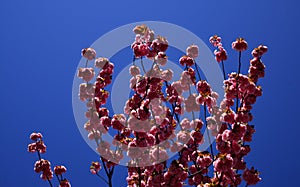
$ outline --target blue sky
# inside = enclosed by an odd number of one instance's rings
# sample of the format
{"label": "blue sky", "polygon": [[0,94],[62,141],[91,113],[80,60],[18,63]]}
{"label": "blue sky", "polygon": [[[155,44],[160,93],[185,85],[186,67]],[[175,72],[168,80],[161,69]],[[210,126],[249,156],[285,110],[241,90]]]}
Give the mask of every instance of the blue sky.
{"label": "blue sky", "polygon": [[[248,162],[260,170],[263,181],[257,186],[294,186],[298,183],[297,176],[299,172],[300,162],[296,159],[299,153],[298,138],[300,129],[298,117],[299,76],[298,70],[300,66],[298,62],[299,48],[299,2],[295,0],[261,1],[257,0],[247,1],[234,0],[220,1],[216,0],[196,1],[160,1],[156,0],[148,1],[104,1],[88,0],[84,1],[56,0],[48,1],[26,0],[0,1],[0,17],[1,71],[0,75],[1,95],[1,106],[0,119],[1,123],[0,186],[16,187],[21,186],[47,186],[48,184],[40,180],[38,175],[33,172],[33,166],[36,156],[26,152],[26,147],[29,142],[28,135],[33,131],[41,131],[44,135],[48,150],[45,157],[51,160],[53,165],[62,164],[66,165],[69,170],[67,176],[72,182],[72,186],[101,186],[101,182],[89,173],[89,163],[99,157],[86,144],[79,132],[72,113],[72,83],[80,57],[81,49],[90,45],[103,34],[117,27],[133,22],[151,20],[169,22],[183,27],[191,31],[208,43],[208,38],[216,33],[222,36],[224,45],[229,48],[232,41],[239,36],[246,38],[251,49],[262,43],[269,45],[269,52],[263,59],[267,67],[266,76],[261,82],[264,92],[263,96],[259,98],[254,108],[253,114],[255,118],[253,123],[256,127],[257,132],[252,143],[252,152],[247,158]],[[125,183],[120,183],[120,178],[125,178],[125,169],[119,168],[115,176],[116,186],[125,186]],[[229,70],[233,70],[234,66],[229,65]],[[245,59],[251,57],[246,55]]]}

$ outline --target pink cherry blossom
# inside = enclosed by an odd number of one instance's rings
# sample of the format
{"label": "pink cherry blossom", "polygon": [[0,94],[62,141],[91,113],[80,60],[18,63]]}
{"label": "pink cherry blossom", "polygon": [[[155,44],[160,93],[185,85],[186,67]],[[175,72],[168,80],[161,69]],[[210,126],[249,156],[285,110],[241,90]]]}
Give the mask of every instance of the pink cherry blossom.
{"label": "pink cherry blossom", "polygon": [[98,68],[102,68],[101,69],[108,63],[109,63],[109,59],[108,59],[104,57],[99,57],[101,58],[97,58],[95,61],[95,62],[94,66]]}
{"label": "pink cherry blossom", "polygon": [[188,71],[183,71],[180,78],[181,90],[182,88],[185,92],[186,91],[188,90],[190,85],[193,84],[191,77]]}
{"label": "pink cherry blossom", "polygon": [[197,58],[199,53],[199,49],[197,45],[193,44],[194,45],[190,45],[186,50],[186,54],[190,57],[193,58]]}
{"label": "pink cherry blossom", "polygon": [[169,69],[162,71],[161,74],[161,78],[165,81],[171,81],[173,77],[173,71]]}
{"label": "pink cherry blossom", "polygon": [[214,165],[215,170],[218,172],[226,172],[230,170],[233,165],[233,160],[230,154],[226,154],[228,155],[222,155],[215,161],[213,165]]}
{"label": "pink cherry blossom", "polygon": [[164,66],[165,66],[168,60],[168,58],[165,53],[166,52],[160,52],[155,56],[155,60],[159,65]]}
{"label": "pink cherry blossom", "polygon": [[197,104],[196,100],[196,96],[198,95],[195,94],[190,95],[184,102],[185,104],[185,110],[186,112],[190,112],[194,111],[195,112],[200,111],[200,106],[201,105]]}
{"label": "pink cherry blossom", "polygon": [[92,68],[79,68],[77,76],[80,78],[81,78],[85,81],[88,82],[93,79],[93,78],[95,75],[94,69]]}
{"label": "pink cherry blossom", "polygon": [[182,129],[185,130],[187,130],[191,128],[191,124],[188,118],[184,118],[181,122],[180,124]]}
{"label": "pink cherry blossom", "polygon": [[83,49],[82,49],[81,53],[83,57],[88,58],[86,59],[91,60],[95,59],[96,55],[96,51],[92,48],[85,48]]}
{"label": "pink cherry blossom", "polygon": [[135,66],[131,66],[129,70],[131,75],[134,76],[139,75],[140,74],[140,70],[139,67]]}
{"label": "pink cherry blossom", "polygon": [[167,153],[165,149],[163,148],[157,147],[159,148],[153,148],[150,152],[151,160],[152,158],[153,162],[157,163],[161,163],[160,162],[168,159],[169,158]]}
{"label": "pink cherry blossom", "polygon": [[90,99],[94,97],[95,90],[95,86],[92,84],[91,84],[84,83],[80,84],[80,87],[79,96],[82,101],[84,101],[88,99]]}
{"label": "pink cherry blossom", "polygon": [[177,134],[177,138],[179,142],[186,144],[191,138],[190,133],[186,131],[179,131]]}

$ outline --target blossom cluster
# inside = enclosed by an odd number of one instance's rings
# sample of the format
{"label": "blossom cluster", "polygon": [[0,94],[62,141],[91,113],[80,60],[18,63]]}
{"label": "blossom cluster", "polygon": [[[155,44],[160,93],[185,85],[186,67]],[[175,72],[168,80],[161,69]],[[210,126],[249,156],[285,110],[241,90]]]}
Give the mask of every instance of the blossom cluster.
{"label": "blossom cluster", "polygon": [[[144,25],[139,25],[132,30],[136,35],[134,42],[131,46],[134,56],[133,64],[128,71],[131,75],[130,84],[133,94],[126,102],[124,108],[124,114],[115,114],[110,117],[108,109],[102,106],[106,104],[108,92],[104,90],[105,86],[111,83],[111,79],[113,72],[113,64],[107,59],[102,57],[95,60],[95,67],[102,68],[94,84],[90,84],[92,94],[80,92],[80,100],[88,100],[89,112],[85,115],[89,119],[84,128],[90,132],[89,138],[99,141],[97,149],[103,161],[119,163],[125,154],[131,159],[128,163],[128,175],[127,180],[128,186],[182,186],[186,184],[198,186],[212,186],[216,185],[223,186],[238,186],[244,178],[247,185],[253,185],[260,181],[257,170],[247,168],[244,158],[251,150],[247,142],[252,142],[252,136],[255,131],[254,126],[250,124],[253,118],[251,111],[257,97],[262,95],[262,89],[257,83],[259,78],[264,77],[265,66],[260,59],[267,50],[266,46],[261,45],[252,51],[253,58],[250,62],[248,75],[240,74],[241,59],[239,58],[238,71],[226,75],[223,62],[229,57],[218,35],[211,36],[209,41],[216,49],[214,53],[217,62],[222,62],[225,96],[219,107],[217,103],[218,94],[212,90],[208,82],[201,79],[196,60],[199,54],[199,47],[193,44],[187,47],[186,54],[179,59],[179,63],[184,67],[179,80],[173,82],[173,71],[169,69],[163,69],[168,60],[166,53],[168,42],[166,38],[161,36],[156,37],[154,31]],[[101,139],[102,134],[106,134],[110,127],[118,132],[114,137],[113,145],[117,147],[116,151],[112,151],[109,143]],[[78,76],[88,83],[94,75],[94,68],[79,69]],[[232,48],[240,53],[248,48],[247,42],[241,37],[232,43]],[[211,151],[200,151],[199,146],[204,143],[203,130],[206,130]],[[90,48],[85,48],[82,54],[87,60],[96,59],[96,52]],[[167,150],[178,152],[178,156],[168,165],[168,157]],[[146,70],[143,64],[143,57],[152,60],[151,69]],[[204,111],[204,121],[195,115],[202,107]],[[193,113],[193,119],[179,119],[185,113]],[[216,148],[219,153],[214,155],[211,139],[216,139]],[[91,173],[97,173],[95,166],[91,167]],[[214,175],[209,177],[209,171],[213,171]],[[140,60],[141,67],[135,64]],[[196,93],[191,92],[192,88],[196,89]],[[243,171],[242,178],[238,171]],[[190,93],[186,98],[186,92]],[[175,129],[180,127],[179,132]]]}
{"label": "blossom cluster", "polygon": [[50,160],[46,160],[41,157],[41,154],[44,154],[46,151],[46,146],[43,141],[43,137],[41,133],[33,133],[30,135],[30,139],[34,142],[28,145],[28,152],[34,153],[37,152],[38,156],[38,160],[35,162],[34,167],[34,171],[37,173],[41,173],[40,178],[48,181],[51,187],[53,186],[52,183],[53,175],[54,173],[57,177],[59,183],[59,187],[71,187],[71,185],[67,178],[63,178],[63,174],[67,171],[66,167],[62,165],[57,166],[56,165],[52,171],[51,166]]}
{"label": "blossom cluster", "polygon": [[[252,51],[253,58],[250,62],[248,75],[240,74],[241,59],[239,58],[238,71],[226,76],[223,61],[227,60],[228,56],[219,36],[215,35],[211,37],[209,41],[216,49],[214,53],[217,62],[222,62],[224,77],[225,96],[219,107],[217,103],[218,94],[212,90],[208,82],[201,79],[196,60],[199,54],[199,47],[193,44],[187,47],[186,52],[178,61],[184,68],[179,80],[173,81],[173,71],[169,69],[163,69],[168,60],[166,53],[168,42],[166,38],[161,36],[155,37],[155,32],[143,24],[135,27],[132,31],[137,35],[131,47],[134,55],[133,65],[128,69],[132,77],[129,85],[133,92],[132,96],[126,101],[124,108],[124,114],[115,114],[109,117],[109,110],[101,105],[106,104],[109,93],[104,89],[111,81],[114,65],[107,59],[102,57],[95,60],[95,67],[101,69],[95,83],[88,84],[95,74],[93,68],[80,68],[78,74],[86,83],[80,86],[80,96],[81,101],[87,101],[88,111],[85,116],[89,119],[84,128],[90,132],[89,138],[96,140],[101,158],[106,167],[111,168],[107,163],[119,163],[125,154],[131,159],[128,163],[128,175],[127,180],[128,186],[183,186],[186,182],[190,185],[201,186],[238,186],[244,178],[247,185],[253,185],[260,181],[258,173],[254,168],[248,169],[244,158],[251,150],[247,142],[252,142],[252,136],[255,131],[254,126],[250,124],[253,118],[251,111],[257,97],[262,95],[262,89],[257,83],[259,78],[264,77],[264,71],[265,67],[261,60],[262,55],[267,51],[267,47],[262,45]],[[110,127],[118,132],[114,137],[113,145],[117,147],[116,151],[112,151],[109,143],[102,140],[101,136],[107,132]],[[241,37],[232,43],[232,48],[240,53],[248,48],[247,42]],[[204,143],[203,127],[206,130],[211,151],[200,151],[199,146]],[[81,53],[88,61],[96,58],[96,52],[91,48],[86,48]],[[178,156],[168,165],[168,149],[172,152],[178,152]],[[151,69],[146,70],[143,64],[143,57],[152,60]],[[204,111],[204,122],[195,115],[202,107]],[[193,113],[193,119],[179,119],[185,113]],[[216,139],[216,148],[219,153],[215,155],[212,146],[211,139]],[[95,174],[99,171],[101,165],[91,166],[91,172]],[[214,175],[209,177],[209,171],[213,171]],[[139,59],[142,71],[137,63]],[[243,171],[242,178],[238,171]],[[195,87],[196,93],[190,91]],[[186,92],[190,93],[185,98]],[[180,130],[176,131],[179,126]]]}
{"label": "blossom cluster", "polygon": [[[208,40],[214,48],[215,60],[222,65],[224,81],[224,97],[220,104],[218,102],[219,94],[215,92],[204,78],[196,61],[200,53],[198,46],[194,44],[187,46],[185,54],[178,59],[178,64],[182,65],[182,71],[178,80],[174,79],[172,69],[165,69],[168,60],[167,51],[169,43],[166,37],[156,35],[154,31],[145,25],[138,25],[133,30],[135,38],[131,46],[134,58],[129,70],[131,77],[128,84],[132,93],[124,105],[124,114],[111,114],[107,105],[110,93],[107,87],[112,83],[115,65],[106,57],[97,57],[97,51],[90,47],[82,50],[81,54],[86,60],[85,66],[78,69],[77,76],[84,82],[79,85],[79,99],[86,104],[87,110],[84,114],[87,120],[83,127],[88,133],[88,138],[96,143],[96,149],[100,156],[100,161],[91,162],[90,172],[98,177],[111,187],[115,166],[126,160],[128,175],[126,179],[128,187],[167,187],[171,186],[180,187],[187,185],[201,187],[224,186],[255,185],[261,180],[259,172],[247,163],[245,158],[251,150],[250,143],[255,132],[254,124],[252,124],[253,116],[251,112],[258,97],[262,95],[262,88],[257,81],[265,76],[265,66],[262,61],[262,56],[269,50],[266,46],[260,45],[252,51],[252,57],[247,74],[241,74],[242,59],[241,54],[248,49],[248,44],[245,39],[239,38],[230,45],[239,55],[237,71],[226,75],[224,61],[228,60],[228,54],[223,44],[220,36],[214,35]],[[28,152],[38,152],[39,159],[35,165],[35,172],[42,173],[41,177],[49,181],[53,178],[50,162],[41,158],[40,154],[45,153],[46,149],[40,133],[33,133],[30,138],[35,142],[28,145]],[[66,171],[65,166],[56,166],[53,171],[58,177],[61,186],[70,186],[68,180],[61,177]],[[112,142],[107,142],[103,136],[114,133]],[[146,69],[144,65],[144,59],[151,63],[151,69]],[[200,147],[206,142],[210,148],[202,151]],[[107,178],[101,176],[100,172],[102,168]],[[170,157],[170,153],[176,156]]]}

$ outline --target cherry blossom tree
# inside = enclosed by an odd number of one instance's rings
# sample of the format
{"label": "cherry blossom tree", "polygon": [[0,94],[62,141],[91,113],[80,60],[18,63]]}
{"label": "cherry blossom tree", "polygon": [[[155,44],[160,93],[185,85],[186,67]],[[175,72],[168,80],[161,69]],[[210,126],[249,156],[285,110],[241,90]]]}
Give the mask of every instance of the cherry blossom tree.
{"label": "cherry blossom tree", "polygon": [[[173,71],[164,67],[168,62],[167,50],[169,46],[167,38],[156,35],[154,31],[145,25],[138,25],[133,30],[135,38],[131,46],[134,57],[129,71],[131,78],[128,84],[132,91],[129,98],[124,104],[124,114],[111,114],[107,105],[110,92],[106,87],[112,83],[114,72],[114,64],[106,57],[97,57],[97,52],[92,48],[84,48],[81,53],[86,60],[85,66],[78,69],[78,76],[83,82],[79,88],[79,99],[86,104],[87,110],[85,114],[87,120],[83,128],[89,133],[88,138],[96,143],[96,149],[100,156],[100,160],[92,163],[90,167],[90,172],[96,175],[110,187],[114,186],[112,179],[116,166],[127,157],[126,166],[128,170],[128,175],[125,181],[129,187],[180,187],[185,185],[201,187],[224,186],[254,185],[261,181],[258,171],[246,163],[245,158],[251,150],[250,145],[255,129],[251,122],[253,118],[251,112],[257,98],[262,95],[262,89],[258,80],[263,77],[265,66],[262,61],[262,56],[268,51],[266,46],[260,45],[252,51],[252,57],[247,74],[241,74],[242,54],[248,47],[248,43],[241,37],[232,43],[232,49],[238,53],[237,71],[226,74],[224,61],[229,57],[220,36],[214,35],[208,40],[216,50],[214,52],[216,63],[220,63],[224,80],[224,97],[218,105],[219,94],[213,91],[210,85],[205,79],[196,63],[196,59],[201,52],[196,44],[187,45],[186,53],[177,61],[182,67],[181,77],[177,80],[173,80]],[[28,152],[38,152],[38,160],[35,165],[35,171],[41,173],[41,178],[48,181],[50,185],[53,177],[50,162],[41,158],[41,154],[46,152],[41,133],[33,133],[30,138],[35,142],[28,145]],[[66,172],[65,166],[55,166],[54,172],[61,187],[70,186],[69,181],[61,175]],[[108,142],[103,136],[114,133],[112,142]],[[145,65],[144,59],[151,60],[151,68],[147,69]],[[200,146],[206,142],[209,146],[207,150],[201,150]],[[102,168],[107,176],[101,176],[99,172]],[[185,114],[190,114],[191,118],[185,117]]]}

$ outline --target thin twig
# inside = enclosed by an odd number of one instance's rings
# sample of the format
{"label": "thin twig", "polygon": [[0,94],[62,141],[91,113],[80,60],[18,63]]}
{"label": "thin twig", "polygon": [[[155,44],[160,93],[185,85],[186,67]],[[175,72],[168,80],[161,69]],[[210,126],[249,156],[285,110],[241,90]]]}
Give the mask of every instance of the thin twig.
{"label": "thin twig", "polygon": [[223,59],[221,62],[222,66],[223,76],[224,80],[226,80],[226,77],[224,64]]}
{"label": "thin twig", "polygon": [[142,57],[140,58],[141,60],[141,65],[144,72],[146,75],[146,70],[143,63]]}
{"label": "thin twig", "polygon": [[202,80],[200,74],[200,72],[199,72],[197,64],[195,60],[193,61],[196,63],[194,63],[197,74],[198,74],[199,80]]}
{"label": "thin twig", "polygon": [[101,175],[100,176],[98,172],[96,172],[96,175],[105,182],[105,183],[109,185],[109,184],[106,179],[104,179]]}
{"label": "thin twig", "polygon": [[50,186],[53,187],[53,186],[49,178],[47,177],[49,176],[46,176],[47,180],[48,181]]}
{"label": "thin twig", "polygon": [[239,103],[237,102],[239,102],[238,97],[238,93],[239,81],[238,83],[239,79],[239,76],[241,68],[241,51],[239,51],[239,55],[238,66],[238,71],[236,79],[236,113],[238,113],[238,107]]}
{"label": "thin twig", "polygon": [[204,104],[204,119],[205,117],[204,121],[205,119],[206,130],[208,138],[209,144],[210,144],[210,148],[212,156],[213,162],[215,158],[214,159],[214,154],[212,144],[210,137],[210,136],[207,123],[207,118],[206,120],[207,116],[206,101]]}

